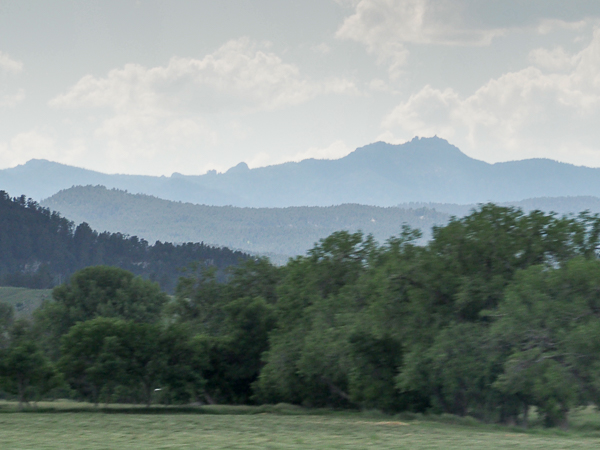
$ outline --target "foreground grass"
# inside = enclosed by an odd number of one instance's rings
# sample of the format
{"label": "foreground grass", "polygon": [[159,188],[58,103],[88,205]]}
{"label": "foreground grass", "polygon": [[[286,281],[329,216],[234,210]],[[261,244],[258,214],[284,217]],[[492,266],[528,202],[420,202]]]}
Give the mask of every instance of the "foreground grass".
{"label": "foreground grass", "polygon": [[[419,449],[532,448],[556,449],[573,448],[600,448],[600,430],[597,412],[585,411],[573,416],[574,428],[568,432],[535,429],[525,432],[515,428],[480,425],[471,420],[443,417],[432,420],[421,417],[410,421],[371,414],[311,412],[289,408],[239,408],[229,407],[199,408],[195,410],[154,408],[149,411],[127,407],[113,407],[108,410],[95,412],[85,405],[61,404],[40,404],[37,412],[15,412],[0,414],[0,446],[3,450],[18,449],[176,449],[180,448],[243,449],[279,449],[312,448],[326,449],[403,448]],[[0,411],[14,411],[14,406],[2,403]]]}

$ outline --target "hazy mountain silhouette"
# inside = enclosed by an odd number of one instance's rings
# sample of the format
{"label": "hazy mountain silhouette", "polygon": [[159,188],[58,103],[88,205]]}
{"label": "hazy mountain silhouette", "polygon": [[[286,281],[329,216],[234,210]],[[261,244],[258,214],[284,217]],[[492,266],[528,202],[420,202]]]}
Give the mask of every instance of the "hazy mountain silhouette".
{"label": "hazy mountain silhouette", "polygon": [[[584,211],[587,211],[593,214],[600,214],[600,198],[591,196],[567,196],[563,197],[543,197],[526,199],[518,201],[506,202],[498,202],[499,206],[515,207],[520,209],[527,213],[534,210],[540,210],[548,213],[553,212],[559,215],[576,215]],[[408,202],[397,205],[398,207],[406,209],[430,209],[453,216],[459,217],[466,216],[479,206],[476,204],[461,204],[445,203],[423,202]]]}
{"label": "hazy mountain silhouette", "polygon": [[47,198],[60,190],[76,185],[98,185],[151,195],[166,199],[202,204],[260,207],[323,206],[351,203],[384,206],[391,206],[406,202],[428,202],[470,204],[492,201],[497,202],[517,201],[537,197],[582,196],[596,196],[600,194],[600,169],[581,167],[545,159],[534,159],[492,164],[470,158],[445,140],[436,138],[416,138],[402,145],[393,145],[379,142],[365,146],[338,160],[318,160],[312,159],[252,169],[243,162],[223,173],[210,172],[204,175],[193,176],[177,174],[167,177],[124,175],[109,175],[41,160],[33,160],[21,166],[0,171],[0,188],[17,195],[24,192],[35,199]]}
{"label": "hazy mountain silhouette", "polygon": [[[101,186],[79,186],[64,190],[43,201],[41,205],[57,211],[78,223],[86,222],[98,230],[124,233],[141,237],[151,242],[157,240],[173,242],[199,241],[271,256],[278,262],[285,262],[288,256],[303,254],[319,240],[338,230],[359,231],[372,234],[381,242],[400,233],[402,224],[421,229],[425,239],[430,239],[433,225],[445,225],[452,214],[459,217],[469,214],[477,205],[464,205],[441,203],[408,203],[393,207],[382,207],[351,204],[323,207],[252,208],[227,206],[211,206],[169,201],[142,194],[131,194],[115,189],[107,189]],[[547,212],[554,211],[560,214],[578,213],[585,210],[600,214],[600,199],[595,197],[558,197],[528,199],[518,202],[503,203],[502,205],[518,207],[526,212],[537,209]]]}
{"label": "hazy mountain silhouette", "polygon": [[211,206],[169,201],[141,194],[134,195],[115,189],[107,189],[101,186],[78,186],[60,192],[45,200],[41,204],[66,216],[78,223],[85,221],[97,230],[116,231],[137,236],[152,242],[156,240],[175,242],[201,242],[221,245],[256,253],[284,256],[282,263],[289,256],[303,254],[319,240],[338,230],[359,231],[372,234],[381,242],[401,232],[403,223],[422,230],[428,236],[432,226],[446,223],[449,215],[431,209],[417,208],[380,207],[351,204],[326,207],[249,208],[227,206]]}
{"label": "hazy mountain silhouette", "polygon": [[15,195],[25,194],[29,197],[39,200],[50,196],[63,189],[79,185],[100,185],[130,191],[136,193],[145,193],[175,200],[195,202],[200,199],[209,204],[225,204],[236,202],[236,198],[227,196],[189,181],[179,174],[174,174],[170,177],[162,177],[135,175],[112,175],[66,165],[45,160],[33,159],[23,165],[8,169],[0,170],[0,189]]}

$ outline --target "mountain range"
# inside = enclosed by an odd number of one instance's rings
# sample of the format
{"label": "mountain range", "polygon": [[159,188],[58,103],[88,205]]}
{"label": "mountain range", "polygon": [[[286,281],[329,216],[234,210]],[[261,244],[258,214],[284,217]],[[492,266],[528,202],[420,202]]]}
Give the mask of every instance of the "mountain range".
{"label": "mountain range", "polygon": [[[539,210],[548,213],[553,212],[559,215],[576,215],[584,211],[587,211],[593,214],[600,214],[600,198],[592,196],[562,196],[560,197],[543,197],[531,198],[518,201],[502,202],[497,203],[501,206],[519,208],[526,213],[535,210]],[[461,204],[445,203],[423,202],[409,202],[398,205],[399,207],[407,209],[431,209],[453,216],[462,217],[468,215],[473,209],[477,208],[478,204]]]}
{"label": "mountain range", "polygon": [[202,242],[266,255],[276,262],[285,262],[289,256],[303,254],[318,241],[338,230],[359,231],[372,234],[381,242],[401,232],[403,223],[422,230],[428,235],[432,226],[446,223],[449,216],[429,208],[411,208],[383,207],[349,204],[326,207],[248,208],[228,206],[212,206],[170,201],[142,194],[131,194],[124,191],[97,186],[79,186],[64,190],[41,202],[41,205],[55,211],[77,223],[87,222],[93,229],[123,233],[143,238],[152,243],[156,240],[172,242]]}
{"label": "mountain range", "polygon": [[79,185],[99,185],[170,200],[217,206],[228,205],[246,207],[329,206],[348,203],[378,206],[392,206],[408,202],[426,202],[464,204],[474,204],[482,202],[507,202],[539,197],[580,196],[598,196],[600,192],[600,169],[577,166],[545,159],[533,159],[491,164],[471,158],[442,138],[416,138],[404,144],[396,145],[379,142],[359,148],[345,157],[335,160],[307,160],[251,169],[243,162],[223,173],[212,171],[203,175],[183,175],[175,173],[170,176],[110,175],[42,160],[32,160],[23,165],[0,171],[0,188],[14,195],[25,194],[39,201],[62,190]]}
{"label": "mountain range", "polygon": [[[460,217],[469,214],[477,205],[467,205],[432,203],[410,203],[397,207],[382,207],[352,204],[323,207],[249,208],[227,206],[212,206],[170,201],[142,194],[131,194],[124,191],[97,186],[79,186],[64,190],[43,201],[41,205],[59,212],[77,223],[86,222],[98,230],[123,233],[143,238],[151,242],[156,240],[172,242],[203,242],[213,245],[222,245],[252,253],[265,254],[278,263],[284,263],[288,257],[303,254],[319,240],[338,230],[359,231],[372,234],[380,242],[400,233],[403,223],[422,231],[424,239],[430,239],[432,226],[446,224],[452,215]],[[518,202],[501,203],[502,205],[518,207],[526,211],[537,209],[565,214],[588,210],[593,213],[600,213],[600,199],[595,197],[558,197],[529,199]]]}

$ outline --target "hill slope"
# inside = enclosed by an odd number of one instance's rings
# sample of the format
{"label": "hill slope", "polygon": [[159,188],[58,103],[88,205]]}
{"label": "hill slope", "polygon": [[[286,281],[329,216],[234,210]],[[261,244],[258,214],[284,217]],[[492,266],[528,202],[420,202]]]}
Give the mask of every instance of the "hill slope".
{"label": "hill slope", "polygon": [[76,227],[74,223],[24,197],[10,198],[6,192],[0,190],[0,285],[35,288],[47,288],[64,281],[75,271],[88,266],[101,264],[117,266],[159,282],[163,289],[172,291],[181,273],[180,269],[193,262],[204,261],[221,270],[250,256],[224,248],[218,248],[199,243],[189,243],[178,245],[159,242],[150,246],[146,240],[124,235],[119,232],[111,233],[107,232],[99,233],[93,230],[85,222]]}
{"label": "hill slope", "polygon": [[242,163],[223,174],[212,173],[196,176],[173,175],[169,177],[160,177],[125,175],[109,175],[41,160],[33,160],[24,165],[0,171],[0,188],[14,192],[26,192],[38,200],[75,185],[98,185],[150,195],[165,199],[212,205],[229,205],[251,207],[323,206],[349,203],[390,206],[405,202],[433,202],[466,204],[492,201],[496,202],[519,201],[527,198],[544,197],[600,195],[600,169],[580,167],[544,159],[536,159],[490,164],[470,158],[444,140],[435,137],[416,139],[401,145],[393,145],[380,142],[365,146],[338,160],[308,160],[253,169]]}
{"label": "hill slope", "polygon": [[44,300],[48,300],[51,298],[52,290],[48,289],[31,289],[16,287],[10,287],[0,286],[0,302],[11,304],[15,309],[15,314],[17,318],[24,317],[30,317],[33,312],[41,305]]}
{"label": "hill slope", "polygon": [[400,233],[402,224],[406,223],[427,233],[433,225],[445,223],[448,218],[447,214],[424,208],[404,209],[393,207],[388,208],[350,204],[332,207],[244,208],[225,206],[210,206],[168,201],[145,195],[135,195],[117,190],[110,190],[100,186],[86,186],[67,189],[42,202],[44,206],[56,210],[78,222],[85,221],[100,230],[117,230],[153,241],[157,239],[177,242],[198,240],[253,252],[291,256],[305,253],[315,242],[338,230],[361,231],[372,234],[381,242]]}
{"label": "hill slope", "polygon": [[[570,197],[544,197],[525,199],[520,201],[504,202],[500,202],[499,205],[519,208],[526,212],[534,210],[540,210],[548,213],[552,212],[562,215],[567,215],[571,214],[576,215],[586,210],[593,214],[600,214],[600,198],[591,196],[574,196]],[[422,202],[410,202],[397,205],[402,208],[423,208],[434,209],[440,212],[459,217],[467,215],[478,206],[475,204],[464,204],[444,203]]]}

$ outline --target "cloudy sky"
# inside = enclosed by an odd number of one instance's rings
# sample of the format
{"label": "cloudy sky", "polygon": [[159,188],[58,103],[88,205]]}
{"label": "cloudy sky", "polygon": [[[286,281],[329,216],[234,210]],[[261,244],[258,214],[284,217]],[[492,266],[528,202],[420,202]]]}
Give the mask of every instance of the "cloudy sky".
{"label": "cloudy sky", "polygon": [[335,159],[373,141],[401,143],[418,136],[442,136],[472,157],[490,162],[542,157],[600,168],[600,2],[596,0],[299,0],[99,0],[0,0],[0,168],[12,167],[36,157],[111,173],[166,175],[173,173],[201,174],[212,168],[222,172],[244,160],[251,168],[310,157]]}

